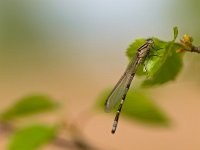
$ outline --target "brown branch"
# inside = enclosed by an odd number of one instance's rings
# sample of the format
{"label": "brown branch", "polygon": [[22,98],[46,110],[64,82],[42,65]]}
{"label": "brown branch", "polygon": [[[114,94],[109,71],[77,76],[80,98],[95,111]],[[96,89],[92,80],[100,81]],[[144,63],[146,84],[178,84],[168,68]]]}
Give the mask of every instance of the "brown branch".
{"label": "brown branch", "polygon": [[200,45],[199,47],[193,46],[192,45],[191,52],[193,52],[200,53]]}

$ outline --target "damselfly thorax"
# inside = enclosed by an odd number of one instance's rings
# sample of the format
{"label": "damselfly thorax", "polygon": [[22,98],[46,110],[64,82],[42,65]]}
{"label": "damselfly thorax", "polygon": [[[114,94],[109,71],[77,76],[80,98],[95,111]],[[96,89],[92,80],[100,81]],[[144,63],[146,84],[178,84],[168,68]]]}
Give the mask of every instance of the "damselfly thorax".
{"label": "damselfly thorax", "polygon": [[126,98],[126,96],[132,81],[134,77],[138,67],[146,57],[147,57],[154,42],[152,39],[147,39],[145,44],[140,47],[137,51],[135,55],[129,64],[127,68],[122,76],[113,89],[107,99],[105,103],[105,110],[106,112],[110,112],[117,104],[121,99],[121,102],[118,108],[113,124],[112,131],[110,132],[115,133],[117,126],[121,110],[123,105]]}

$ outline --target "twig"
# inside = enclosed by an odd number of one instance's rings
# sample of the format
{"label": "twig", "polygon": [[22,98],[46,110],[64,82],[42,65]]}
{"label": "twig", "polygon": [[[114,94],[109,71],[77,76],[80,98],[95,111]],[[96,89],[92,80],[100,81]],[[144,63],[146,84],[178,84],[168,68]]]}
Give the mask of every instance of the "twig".
{"label": "twig", "polygon": [[200,47],[192,46],[191,51],[192,52],[200,53]]}
{"label": "twig", "polygon": [[14,129],[11,125],[6,123],[1,123],[0,121],[0,135],[7,134],[11,133]]}

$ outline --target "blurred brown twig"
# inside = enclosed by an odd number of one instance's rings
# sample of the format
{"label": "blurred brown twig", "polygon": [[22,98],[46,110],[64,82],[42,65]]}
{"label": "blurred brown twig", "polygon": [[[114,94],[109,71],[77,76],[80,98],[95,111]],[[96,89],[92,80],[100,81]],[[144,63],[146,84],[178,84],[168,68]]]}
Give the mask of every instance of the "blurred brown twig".
{"label": "blurred brown twig", "polygon": [[193,46],[192,45],[191,52],[193,52],[200,53],[200,45],[199,47]]}

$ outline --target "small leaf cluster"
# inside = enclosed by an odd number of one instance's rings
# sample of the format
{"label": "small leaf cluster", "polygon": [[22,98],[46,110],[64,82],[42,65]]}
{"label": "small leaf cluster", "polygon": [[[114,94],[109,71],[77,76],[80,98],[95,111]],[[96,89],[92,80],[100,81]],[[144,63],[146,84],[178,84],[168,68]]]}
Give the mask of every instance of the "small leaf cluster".
{"label": "small leaf cluster", "polygon": [[[3,111],[0,115],[0,124],[4,125],[6,127],[15,122],[22,117],[25,118],[31,115],[39,114],[40,113],[53,111],[57,109],[58,105],[55,101],[55,100],[45,95],[37,94],[33,94],[35,95],[30,95],[22,98],[20,99],[10,107]],[[48,125],[42,124],[33,124],[20,128],[13,132],[8,144],[8,150],[33,150],[37,149],[46,143],[47,143],[54,139],[58,131],[56,127],[54,126],[52,127]]]}
{"label": "small leaf cluster", "polygon": [[[35,115],[50,112],[55,112],[61,106],[55,101],[58,101],[46,95],[40,94],[32,94],[34,95],[29,95],[21,98],[17,100],[14,104],[6,109],[0,113],[0,133],[9,133],[10,137],[8,141],[7,150],[36,150],[47,144],[53,144],[58,147],[68,148],[89,150],[94,148],[80,135],[82,133],[77,129],[76,124],[70,124],[70,125],[66,122],[61,120],[56,122],[51,125],[44,123],[39,122],[33,123],[27,123],[31,120],[29,118]],[[59,134],[61,132],[67,132],[66,136],[69,136],[70,140],[64,137],[60,139]],[[28,119],[25,123],[29,125],[23,125],[22,121]],[[20,127],[17,126],[20,124]],[[22,124],[19,123],[22,122]]]}

